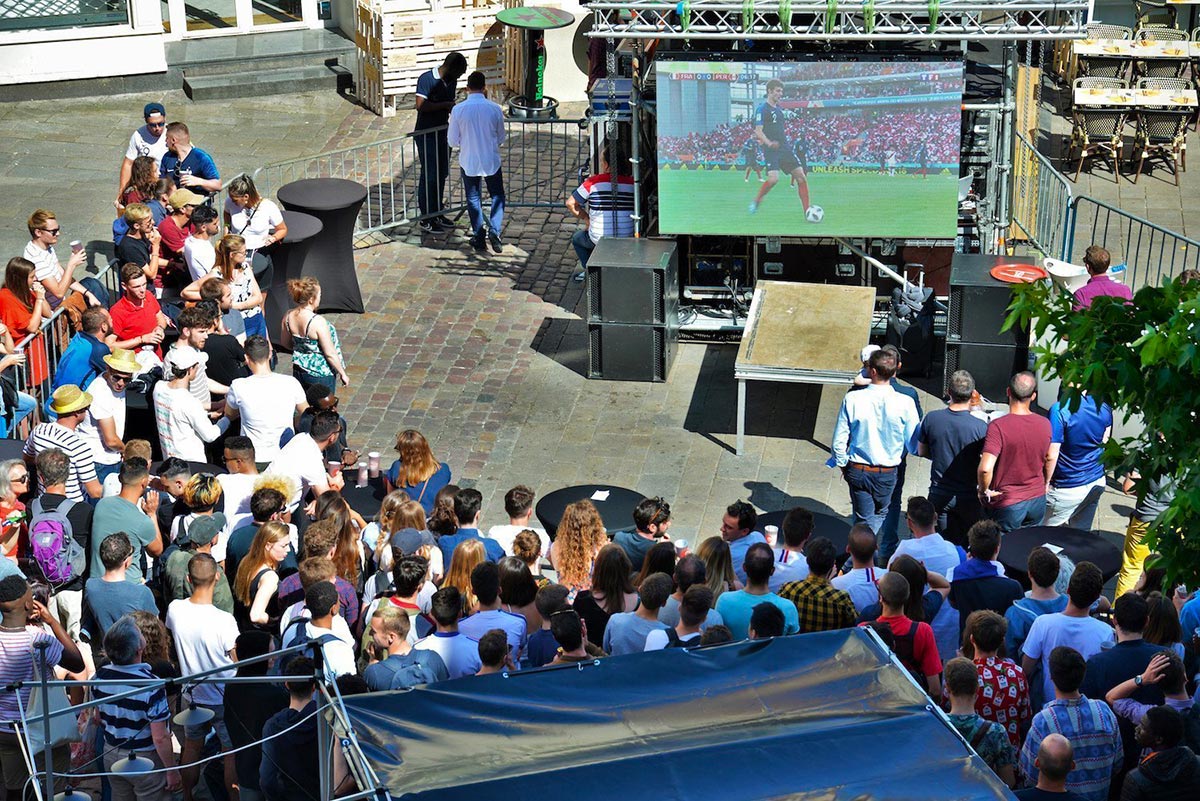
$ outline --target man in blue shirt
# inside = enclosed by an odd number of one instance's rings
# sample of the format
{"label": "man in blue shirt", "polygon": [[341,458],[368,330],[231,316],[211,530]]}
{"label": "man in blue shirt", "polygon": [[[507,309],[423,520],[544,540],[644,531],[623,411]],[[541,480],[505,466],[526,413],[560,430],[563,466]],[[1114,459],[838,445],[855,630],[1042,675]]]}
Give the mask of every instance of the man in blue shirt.
{"label": "man in blue shirt", "polygon": [[407,614],[402,610],[389,604],[383,604],[373,613],[369,626],[372,644],[375,648],[385,650],[387,655],[382,661],[369,665],[363,673],[363,677],[372,692],[401,689],[447,680],[449,673],[440,655],[430,650],[414,650],[408,640],[410,622]]}
{"label": "man in blue shirt", "polygon": [[969,404],[976,383],[969,372],[960,370],[952,374],[948,383],[949,403],[946,408],[934,410],[922,419],[918,435],[918,454],[931,460],[931,482],[928,498],[938,512],[938,529],[946,539],[960,546],[966,545],[968,529],[981,517],[982,512],[977,493],[976,474],[988,423],[970,413]]}
{"label": "man in blue shirt", "polygon": [[906,453],[913,451],[919,416],[913,400],[896,391],[890,383],[898,365],[893,355],[881,349],[870,355],[868,362],[871,384],[861,391],[849,392],[842,402],[832,436],[831,457],[826,464],[840,469],[849,488],[855,523],[865,523],[879,536],[890,507],[898,469]]}
{"label": "man in blue shirt", "polygon": [[448,570],[451,564],[454,551],[458,544],[469,539],[479,539],[483,542],[487,559],[491,562],[497,562],[506,555],[502,546],[494,540],[482,537],[479,530],[481,514],[482,494],[477,490],[468,488],[460,491],[455,497],[454,502],[455,512],[459,529],[452,535],[438,537],[437,545],[442,551],[445,568]]}
{"label": "man in blue shirt", "polygon": [[493,562],[482,562],[473,569],[470,578],[472,591],[478,600],[478,611],[459,622],[459,632],[477,643],[489,630],[500,629],[506,633],[514,664],[519,663],[522,645],[526,638],[527,622],[523,615],[501,609],[499,567]]}
{"label": "man in blue shirt", "polygon": [[785,619],[785,634],[796,634],[799,630],[799,615],[795,604],[775,593],[769,591],[769,578],[774,569],[774,555],[764,542],[750,547],[745,555],[743,572],[747,575],[745,589],[721,593],[717,601],[716,608],[737,641],[748,637],[750,621],[754,607],[762,603],[770,603],[779,608]]}
{"label": "man in blue shirt", "polygon": [[[81,387],[87,387],[94,378],[104,373],[106,366],[103,360],[111,351],[105,340],[112,332],[112,324],[107,310],[99,306],[86,309],[82,316],[81,331],[73,336],[61,357],[53,378],[52,391],[68,384]],[[48,396],[45,407],[48,412],[51,400]]]}
{"label": "man in blue shirt", "polygon": [[767,542],[763,534],[755,530],[757,522],[757,512],[751,504],[739,500],[728,506],[720,528],[721,537],[728,543],[735,573],[741,582],[745,583],[747,579],[743,564],[748,549],[754,544]]}
{"label": "man in blue shirt", "polygon": [[1055,466],[1046,500],[1045,525],[1053,526],[1062,525],[1091,531],[1098,504],[1106,485],[1104,469],[1100,461],[1104,445],[1111,434],[1114,416],[1111,407],[1085,394],[1078,401],[1078,408],[1072,410],[1073,402],[1056,402],[1050,410],[1051,434],[1050,456]]}
{"label": "man in blue shirt", "polygon": [[208,153],[191,145],[188,127],[183,122],[171,122],[166,129],[166,140],[168,151],[162,158],[160,172],[161,176],[172,178],[178,188],[186,188],[197,194],[207,196],[219,191],[221,187],[220,176],[214,161]]}

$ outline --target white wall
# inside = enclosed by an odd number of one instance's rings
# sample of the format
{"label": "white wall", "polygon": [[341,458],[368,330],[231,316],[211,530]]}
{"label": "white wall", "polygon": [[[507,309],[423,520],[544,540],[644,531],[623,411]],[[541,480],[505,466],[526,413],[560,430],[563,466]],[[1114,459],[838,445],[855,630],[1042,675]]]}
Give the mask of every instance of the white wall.
{"label": "white wall", "polygon": [[0,85],[165,72],[167,68],[159,0],[131,0],[131,25],[0,32]]}

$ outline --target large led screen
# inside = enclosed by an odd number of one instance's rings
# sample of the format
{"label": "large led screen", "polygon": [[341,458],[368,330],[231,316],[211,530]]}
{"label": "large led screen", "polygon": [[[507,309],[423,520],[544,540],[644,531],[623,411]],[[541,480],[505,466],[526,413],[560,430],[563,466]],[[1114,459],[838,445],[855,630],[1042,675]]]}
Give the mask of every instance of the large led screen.
{"label": "large led screen", "polygon": [[895,61],[703,62],[665,59],[657,62],[659,227],[662,233],[826,237],[954,238],[956,234],[963,71],[961,62],[942,60]]}

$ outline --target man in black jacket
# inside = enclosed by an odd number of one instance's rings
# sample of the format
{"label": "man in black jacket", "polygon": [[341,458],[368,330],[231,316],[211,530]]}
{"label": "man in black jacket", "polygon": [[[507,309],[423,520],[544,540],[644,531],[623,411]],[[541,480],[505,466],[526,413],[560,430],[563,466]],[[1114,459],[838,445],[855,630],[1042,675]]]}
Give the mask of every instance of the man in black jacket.
{"label": "man in black jacket", "polygon": [[1200,797],[1200,760],[1190,748],[1181,744],[1184,734],[1184,720],[1178,711],[1166,706],[1150,708],[1136,730],[1137,743],[1151,752],[1142,759],[1138,767],[1127,774],[1120,797],[1122,801],[1189,801]]}

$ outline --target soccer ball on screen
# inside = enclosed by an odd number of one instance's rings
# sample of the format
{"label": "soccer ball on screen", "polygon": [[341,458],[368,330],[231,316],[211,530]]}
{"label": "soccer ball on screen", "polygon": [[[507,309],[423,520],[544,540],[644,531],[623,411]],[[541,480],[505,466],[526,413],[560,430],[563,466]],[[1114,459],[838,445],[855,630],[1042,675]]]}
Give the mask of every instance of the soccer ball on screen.
{"label": "soccer ball on screen", "polygon": [[818,223],[822,221],[824,216],[824,212],[822,207],[816,205],[812,205],[805,211],[805,219],[811,223]]}

